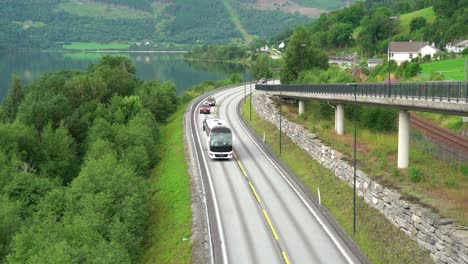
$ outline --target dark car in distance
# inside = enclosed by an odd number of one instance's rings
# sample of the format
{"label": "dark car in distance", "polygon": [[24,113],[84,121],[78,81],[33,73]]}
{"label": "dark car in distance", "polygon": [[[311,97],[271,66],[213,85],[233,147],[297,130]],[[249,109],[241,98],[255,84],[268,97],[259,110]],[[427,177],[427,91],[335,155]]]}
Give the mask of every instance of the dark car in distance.
{"label": "dark car in distance", "polygon": [[210,105],[206,104],[202,104],[199,109],[199,113],[202,114],[210,114],[211,110],[211,109]]}
{"label": "dark car in distance", "polygon": [[216,99],[213,97],[208,97],[206,101],[206,103],[210,106],[215,106],[216,104]]}

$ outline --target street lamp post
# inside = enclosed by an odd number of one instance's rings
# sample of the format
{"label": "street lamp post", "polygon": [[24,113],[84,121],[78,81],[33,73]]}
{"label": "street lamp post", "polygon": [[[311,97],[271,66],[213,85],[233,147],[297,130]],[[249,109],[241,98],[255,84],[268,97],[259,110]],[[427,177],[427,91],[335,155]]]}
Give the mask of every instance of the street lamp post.
{"label": "street lamp post", "polygon": [[357,91],[356,93],[357,84],[354,84],[354,146],[353,175],[353,233],[357,232],[356,231],[356,169],[357,161],[356,163],[357,155],[356,148],[357,142],[356,144],[357,138]]}
{"label": "street lamp post", "polygon": [[250,80],[249,90],[250,96],[249,103],[250,101],[249,112],[249,119],[251,122],[252,118],[252,87],[252,62],[253,52],[251,52],[250,61]]}
{"label": "street lamp post", "polygon": [[246,75],[247,71],[246,72],[246,67],[244,64],[244,77],[243,75],[244,79],[243,77],[244,83],[244,105],[246,102],[246,83],[247,79]]}
{"label": "street lamp post", "polygon": [[391,44],[392,26],[392,20],[395,20],[399,18],[395,16],[390,16],[389,19],[389,35],[388,54],[388,95],[390,98],[391,94],[390,88],[391,82],[391,62],[390,64],[391,58]]}
{"label": "street lamp post", "polygon": [[282,99],[281,94],[280,92],[279,103],[280,112],[279,129],[279,153],[281,156],[282,148]]}
{"label": "street lamp post", "polygon": [[303,51],[304,47],[308,46],[304,43],[301,43],[300,48],[300,72],[304,71],[303,70]]}

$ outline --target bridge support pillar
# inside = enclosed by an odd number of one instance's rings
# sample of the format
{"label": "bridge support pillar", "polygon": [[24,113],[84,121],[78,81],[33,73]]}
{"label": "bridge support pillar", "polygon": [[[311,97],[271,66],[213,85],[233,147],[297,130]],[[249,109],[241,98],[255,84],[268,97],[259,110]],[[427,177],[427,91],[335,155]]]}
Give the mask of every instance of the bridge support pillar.
{"label": "bridge support pillar", "polygon": [[344,114],[344,105],[342,104],[338,104],[335,110],[335,129],[337,134],[340,135],[344,135],[344,123],[345,119]]}
{"label": "bridge support pillar", "polygon": [[398,139],[398,168],[403,169],[408,168],[409,162],[410,135],[410,116],[409,112],[404,110],[400,110],[399,115]]}
{"label": "bridge support pillar", "polygon": [[299,115],[304,113],[305,109],[304,102],[303,100],[299,100],[298,105]]}

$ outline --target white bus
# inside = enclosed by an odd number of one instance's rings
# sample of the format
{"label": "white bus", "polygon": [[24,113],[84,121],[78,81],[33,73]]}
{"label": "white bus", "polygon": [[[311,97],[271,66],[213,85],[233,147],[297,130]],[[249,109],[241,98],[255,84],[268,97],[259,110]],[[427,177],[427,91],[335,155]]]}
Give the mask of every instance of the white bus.
{"label": "white bus", "polygon": [[203,130],[206,134],[206,140],[207,148],[209,155],[210,159],[228,159],[232,158],[233,153],[232,140],[232,134],[231,129],[227,127],[225,121],[220,119],[212,118],[208,118],[203,121]]}

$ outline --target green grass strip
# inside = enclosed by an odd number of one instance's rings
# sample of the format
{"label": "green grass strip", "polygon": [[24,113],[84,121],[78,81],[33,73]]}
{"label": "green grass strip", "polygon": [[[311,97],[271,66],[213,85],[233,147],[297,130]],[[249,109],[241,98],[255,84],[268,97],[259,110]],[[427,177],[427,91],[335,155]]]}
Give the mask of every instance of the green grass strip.
{"label": "green grass strip", "polygon": [[153,193],[150,203],[150,218],[147,231],[146,231],[144,256],[142,256],[141,263],[163,263],[167,264],[174,263],[191,263],[192,256],[190,239],[191,235],[191,212],[190,207],[191,203],[190,190],[190,177],[187,172],[187,167],[184,155],[183,134],[183,124],[182,120],[186,105],[182,105],[174,115],[168,120],[168,124],[161,129],[162,143],[161,148],[162,158],[154,170],[150,179],[149,179]]}
{"label": "green grass strip", "polygon": [[70,44],[63,45],[63,48],[69,50],[127,50],[130,46],[129,44],[123,43],[114,42],[112,43],[107,43],[87,42],[74,42]]}
{"label": "green grass strip", "polygon": [[352,238],[372,263],[432,263],[429,253],[421,248],[401,231],[395,227],[379,212],[366,204],[361,197],[357,199],[356,212],[356,233],[353,235],[353,189],[333,175],[331,171],[323,167],[309,156],[306,152],[293,143],[286,135],[282,135],[282,154],[279,156],[279,136],[278,129],[270,123],[262,119],[252,110],[252,121],[249,121],[249,103],[242,105],[242,115],[261,137],[266,132],[266,141],[278,156],[284,161],[300,180],[308,186],[313,193],[320,187],[322,204],[333,216],[341,226]]}
{"label": "green grass strip", "polygon": [[463,81],[465,77],[465,72],[464,74],[465,68],[465,60],[468,60],[468,56],[464,58],[452,59],[439,61],[435,61],[428,63],[421,64],[422,71],[421,72],[423,75],[430,76],[431,73],[436,72],[440,72],[445,76],[447,80],[452,80]]}

